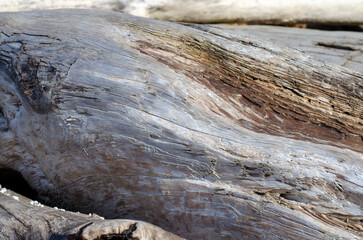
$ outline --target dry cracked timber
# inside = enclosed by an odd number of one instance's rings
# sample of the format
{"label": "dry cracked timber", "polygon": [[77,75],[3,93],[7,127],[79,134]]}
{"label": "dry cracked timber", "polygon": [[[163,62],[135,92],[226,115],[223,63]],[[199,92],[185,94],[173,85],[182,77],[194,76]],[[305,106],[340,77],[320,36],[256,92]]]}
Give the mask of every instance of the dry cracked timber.
{"label": "dry cracked timber", "polygon": [[[148,222],[188,239],[359,239],[362,235],[362,178],[363,74],[345,68],[316,61],[299,51],[281,47],[255,38],[251,35],[236,34],[207,26],[170,23],[140,18],[118,13],[88,10],[59,10],[0,14],[0,168],[14,170],[20,173],[44,203],[61,207],[70,211],[93,212],[108,218],[135,219]],[[41,230],[43,225],[32,222],[31,214],[23,214],[17,221],[29,221],[33,230],[20,234],[19,238],[29,239],[32,231],[59,232],[50,222],[48,230]],[[6,234],[14,234],[15,229],[0,215],[0,221]],[[122,229],[130,236],[131,224]],[[3,210],[11,203],[1,202]],[[101,232],[104,227],[102,223],[96,232]],[[13,205],[14,215],[17,211],[17,205]]]}

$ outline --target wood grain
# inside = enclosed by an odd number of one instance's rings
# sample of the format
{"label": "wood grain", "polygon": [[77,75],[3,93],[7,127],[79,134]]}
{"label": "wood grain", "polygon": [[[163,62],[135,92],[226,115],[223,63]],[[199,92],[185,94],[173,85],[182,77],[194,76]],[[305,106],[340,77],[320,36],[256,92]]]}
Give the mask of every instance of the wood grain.
{"label": "wood grain", "polygon": [[249,36],[201,25],[184,25],[147,19],[111,12],[84,10],[47,11],[0,14],[0,127],[0,165],[20,172],[44,202],[71,210],[96,213],[108,218],[123,218],[147,221],[188,239],[360,239],[362,232],[362,135],[362,88],[363,74],[346,68],[317,61],[299,51],[286,48]]}
{"label": "wood grain", "polygon": [[239,34],[244,35],[249,34],[262,39],[284,47],[290,47],[304,52],[317,60],[340,65],[354,70],[359,72],[363,71],[363,32],[341,31],[325,31],[312,29],[296,28],[273,26],[251,25],[238,25],[216,24],[212,26],[232,31]]}

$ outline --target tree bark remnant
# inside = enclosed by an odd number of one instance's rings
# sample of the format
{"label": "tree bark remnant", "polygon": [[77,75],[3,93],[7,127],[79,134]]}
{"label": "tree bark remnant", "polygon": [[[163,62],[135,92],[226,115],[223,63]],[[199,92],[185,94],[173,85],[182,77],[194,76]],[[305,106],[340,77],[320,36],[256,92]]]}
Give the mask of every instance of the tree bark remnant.
{"label": "tree bark remnant", "polygon": [[[140,18],[112,12],[85,10],[60,10],[0,14],[0,166],[19,171],[44,202],[71,210],[97,213],[108,218],[123,218],[147,221],[188,239],[337,239],[360,239],[362,232],[362,177],[363,75],[349,69],[316,61],[299,51],[282,47],[248,36],[199,25],[184,25]],[[5,228],[12,227],[0,219]]]}

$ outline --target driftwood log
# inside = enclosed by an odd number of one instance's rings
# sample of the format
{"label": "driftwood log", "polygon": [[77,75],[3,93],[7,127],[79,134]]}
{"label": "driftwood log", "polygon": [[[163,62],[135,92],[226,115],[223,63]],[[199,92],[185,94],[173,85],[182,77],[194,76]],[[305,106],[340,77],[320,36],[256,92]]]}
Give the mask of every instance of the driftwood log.
{"label": "driftwood log", "polygon": [[[118,13],[87,10],[59,10],[0,14],[0,167],[20,173],[44,203],[75,211],[96,213],[107,218],[122,218],[146,221],[188,239],[356,239],[362,238],[363,156],[362,137],[363,75],[347,68],[316,61],[300,51],[281,47],[249,36],[200,25],[184,25],[140,18]],[[2,217],[0,222],[5,230],[26,238]],[[29,218],[27,225],[38,225]],[[50,220],[49,225],[49,230],[55,223]],[[8,209],[8,202],[0,205]]]}
{"label": "driftwood log", "polygon": [[128,220],[104,220],[104,218],[92,214],[86,215],[78,213],[73,213],[57,208],[50,208],[36,201],[24,197],[10,190],[6,189],[0,187],[0,240],[24,239],[35,240],[47,239],[52,240],[78,240],[82,239],[118,240],[122,239],[127,240],[135,239],[142,240],[160,239],[161,240],[182,240],[182,238],[167,232],[151,224],[140,221]]}
{"label": "driftwood log", "polygon": [[64,8],[93,8],[107,10],[120,11],[134,15],[171,21],[176,21],[200,23],[214,23],[229,22],[273,24],[285,24],[308,23],[358,25],[363,23],[363,0],[316,0],[312,1],[300,0],[258,0],[260,1],[252,0],[197,0],[199,1],[191,0],[64,0],[60,1],[52,0],[37,0],[33,1],[13,0],[0,0],[0,11],[21,11]]}
{"label": "driftwood log", "polygon": [[247,33],[252,34],[257,37],[273,42],[273,43],[286,46],[303,51],[315,59],[318,60],[336,64],[352,69],[356,71],[363,72],[363,32],[343,31],[325,31],[313,29],[297,28],[274,26],[244,25],[217,24],[212,26],[232,31],[239,34],[244,35]]}

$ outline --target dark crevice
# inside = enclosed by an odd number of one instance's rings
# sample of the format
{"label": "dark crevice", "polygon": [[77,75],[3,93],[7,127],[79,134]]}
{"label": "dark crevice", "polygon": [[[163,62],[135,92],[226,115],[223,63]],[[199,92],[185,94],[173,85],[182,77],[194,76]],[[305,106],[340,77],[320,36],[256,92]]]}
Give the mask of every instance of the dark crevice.
{"label": "dark crevice", "polygon": [[307,23],[306,28],[313,29],[315,29],[329,31],[348,31],[359,32],[363,32],[363,27],[358,25],[336,25],[318,24],[308,24]]}
{"label": "dark crevice", "polygon": [[255,194],[262,196],[266,195],[266,193],[262,192],[254,191]]}
{"label": "dark crevice", "polygon": [[5,188],[7,188],[15,192],[31,199],[36,200],[38,199],[38,193],[32,188],[30,186],[23,177],[22,174],[17,171],[10,169],[4,168],[0,168],[0,185]]}
{"label": "dark crevice", "polygon": [[136,232],[137,226],[136,228],[136,223],[135,223],[131,225],[130,226],[127,230],[124,231],[120,234],[106,234],[101,236],[100,239],[101,240],[139,240],[139,238],[134,238],[132,235],[135,230]]}
{"label": "dark crevice", "polygon": [[337,49],[351,51],[358,51],[358,50],[353,48],[349,46],[339,45],[340,44],[330,43],[318,42],[314,45],[319,46],[327,47]]}
{"label": "dark crevice", "polygon": [[0,109],[0,133],[8,130],[8,123],[4,116],[1,106]]}
{"label": "dark crevice", "polygon": [[24,32],[20,33],[17,33],[17,32],[9,36],[8,37],[16,35],[24,35],[34,37],[42,37],[55,40],[60,41],[62,40],[60,38],[47,35],[41,34],[40,34],[22,33]]}
{"label": "dark crevice", "polygon": [[284,86],[282,86],[283,88],[288,90],[295,94],[296,95],[301,96],[299,97],[304,97],[304,95],[303,95],[294,89],[290,87]]}
{"label": "dark crevice", "polygon": [[287,192],[288,193],[282,193],[281,192],[280,197],[290,201],[293,201],[303,203],[307,203],[311,202],[307,199],[303,197]]}

